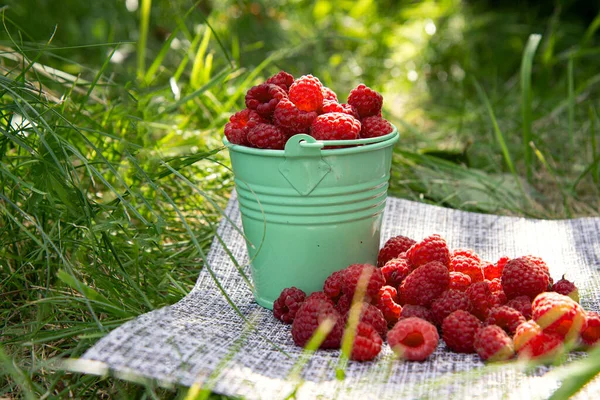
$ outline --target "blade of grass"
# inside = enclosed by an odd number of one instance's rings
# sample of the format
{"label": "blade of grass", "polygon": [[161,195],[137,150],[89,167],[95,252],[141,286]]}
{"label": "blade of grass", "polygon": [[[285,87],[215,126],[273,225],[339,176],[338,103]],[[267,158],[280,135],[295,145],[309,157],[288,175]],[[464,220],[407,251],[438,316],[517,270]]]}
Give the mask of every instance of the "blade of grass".
{"label": "blade of grass", "polygon": [[568,78],[568,128],[570,143],[570,150],[571,158],[573,158],[576,149],[575,148],[574,121],[575,119],[575,104],[574,81],[574,61],[572,57],[571,57],[568,62],[567,74]]}
{"label": "blade of grass", "polygon": [[144,79],[145,71],[145,64],[146,48],[148,35],[150,16],[151,12],[152,0],[141,0],[140,15],[140,29],[137,50],[137,76],[140,81]]}
{"label": "blade of grass", "polygon": [[[595,108],[592,104],[589,109],[590,127],[590,143],[592,155],[592,160],[598,159],[597,136],[597,132],[596,128],[600,125],[600,120]],[[593,179],[596,185],[600,184],[600,169],[595,166],[592,171]]]}
{"label": "blade of grass", "polygon": [[532,132],[532,97],[531,80],[533,59],[542,36],[538,34],[533,34],[529,36],[522,59],[521,68],[521,96],[522,124],[524,158],[526,169],[526,177],[530,183],[532,179],[533,164],[532,150],[529,144],[533,141]]}

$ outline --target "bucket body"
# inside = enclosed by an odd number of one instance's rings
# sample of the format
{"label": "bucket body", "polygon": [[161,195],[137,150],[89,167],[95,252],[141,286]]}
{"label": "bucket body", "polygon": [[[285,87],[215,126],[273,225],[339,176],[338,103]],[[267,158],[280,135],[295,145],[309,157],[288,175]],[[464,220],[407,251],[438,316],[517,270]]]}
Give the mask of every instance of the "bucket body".
{"label": "bucket body", "polygon": [[[263,150],[225,143],[229,150],[250,262],[256,301],[262,306],[270,309],[284,288],[295,286],[309,294],[322,289],[325,279],[333,272],[344,268],[353,263],[376,263],[380,239],[380,230],[389,181],[393,146],[398,141],[398,133],[396,129],[391,133],[380,138],[352,140],[362,146],[323,150],[324,144],[307,135],[299,134],[289,139],[284,150]],[[338,145],[333,141],[327,141],[327,145]]]}

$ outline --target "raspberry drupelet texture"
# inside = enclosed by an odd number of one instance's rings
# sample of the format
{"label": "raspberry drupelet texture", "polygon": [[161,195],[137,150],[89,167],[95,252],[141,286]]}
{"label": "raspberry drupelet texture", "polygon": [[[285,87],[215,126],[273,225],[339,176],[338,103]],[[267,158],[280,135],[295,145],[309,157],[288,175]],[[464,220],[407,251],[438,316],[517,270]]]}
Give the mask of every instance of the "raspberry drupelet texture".
{"label": "raspberry drupelet texture", "polygon": [[278,86],[270,84],[262,84],[253,87],[248,91],[245,97],[245,102],[248,109],[254,110],[260,115],[265,118],[271,118],[277,105],[283,98],[288,98],[285,90]]}
{"label": "raspberry drupelet texture", "polygon": [[336,310],[341,314],[339,315],[344,315],[349,311],[352,304],[353,295],[343,294],[338,298],[336,305],[335,306]]}
{"label": "raspberry drupelet texture", "polygon": [[415,317],[411,317],[399,321],[388,333],[388,343],[392,349],[400,358],[413,361],[422,361],[429,357],[436,349],[439,341],[439,335],[435,326],[429,322],[423,319]]}
{"label": "raspberry drupelet texture", "polygon": [[585,328],[586,318],[584,309],[576,302],[569,297],[555,292],[544,292],[537,296],[532,303],[532,319],[542,328],[545,333],[553,334],[568,341],[576,340]]}
{"label": "raspberry drupelet texture", "polygon": [[441,326],[442,322],[448,315],[457,310],[471,311],[471,304],[467,295],[465,292],[454,290],[448,290],[441,295],[441,296],[434,300],[431,306],[431,312],[436,322],[436,325]]}
{"label": "raspberry drupelet texture", "polygon": [[334,305],[333,301],[323,292],[314,292],[307,296],[307,297],[305,301],[308,300],[317,300],[327,302],[331,304],[332,305]]}
{"label": "raspberry drupelet texture", "polygon": [[467,275],[471,278],[472,283],[480,282],[484,280],[484,276],[482,267],[480,262],[473,258],[460,255],[453,255],[450,262],[449,270],[455,272],[461,272]]}
{"label": "raspberry drupelet texture", "polygon": [[359,84],[356,88],[352,89],[348,97],[348,103],[356,108],[361,119],[371,116],[380,114],[383,102],[383,98],[380,94],[363,84]]}
{"label": "raspberry drupelet texture", "polygon": [[483,321],[487,318],[489,310],[495,306],[498,305],[495,300],[488,281],[483,281],[474,283],[467,289],[466,293],[472,306],[472,313],[478,318]]}
{"label": "raspberry drupelet texture", "polygon": [[434,234],[413,245],[406,251],[407,257],[413,268],[416,268],[432,261],[437,261],[447,268],[448,268],[450,259],[450,253],[446,242],[439,234]]}
{"label": "raspberry drupelet texture", "polygon": [[[350,296],[354,296],[357,287],[365,289],[364,300],[370,302],[372,299],[376,299],[380,289],[385,284],[385,280],[381,271],[381,270],[370,264],[353,264],[348,267],[345,270],[342,283],[342,292]],[[360,287],[358,285],[360,281]]]}
{"label": "raspberry drupelet texture", "polygon": [[461,272],[452,271],[449,273],[450,279],[449,289],[457,290],[465,292],[471,284],[471,277]]}
{"label": "raspberry drupelet texture", "polygon": [[352,305],[352,306],[345,316],[345,321],[348,321],[353,312],[359,314],[359,321],[366,323],[372,326],[377,331],[381,338],[385,338],[387,333],[387,323],[381,310],[371,304],[363,302],[363,303],[356,304]]}
{"label": "raspberry drupelet texture", "polygon": [[319,80],[319,79],[311,75],[305,75],[297,79],[296,79],[289,89],[289,98],[296,106],[299,109],[306,112],[317,112],[322,106],[324,97],[322,92],[323,86]]}
{"label": "raspberry drupelet texture", "polygon": [[361,125],[360,138],[369,138],[383,136],[392,132],[394,128],[390,122],[377,115],[368,117],[361,119]]}
{"label": "raspberry drupelet texture", "polygon": [[521,323],[526,322],[525,317],[518,311],[510,307],[506,306],[498,306],[493,308],[489,311],[487,319],[485,321],[485,325],[495,325],[500,327],[510,335],[512,336],[516,333],[516,329]]}
{"label": "raspberry drupelet texture", "polygon": [[342,293],[342,285],[344,270],[340,270],[332,273],[324,282],[323,291],[328,297],[334,301],[338,300]]}
{"label": "raspberry drupelet texture", "polygon": [[548,287],[549,281],[549,277],[546,269],[525,257],[519,257],[511,260],[507,262],[504,268],[501,279],[503,288],[506,295],[509,300],[519,296],[527,296],[532,300],[539,294],[545,291]]}
{"label": "raspberry drupelet texture", "polygon": [[529,359],[555,355],[563,349],[563,342],[558,336],[543,332],[542,328],[535,323],[535,321],[529,320],[519,325],[513,339],[514,347],[520,358]]}
{"label": "raspberry drupelet texture", "polygon": [[227,139],[230,143],[247,146],[249,145],[247,138],[249,127],[249,122],[253,121],[259,123],[266,122],[255,110],[245,109],[230,116],[229,122],[225,125],[224,132]]}
{"label": "raspberry drupelet texture", "polygon": [[260,123],[250,129],[247,136],[248,143],[253,147],[263,149],[283,150],[288,137],[281,128],[274,125],[264,123]]}
{"label": "raspberry drupelet texture", "polygon": [[335,112],[331,113],[323,114],[314,119],[310,129],[311,135],[318,140],[350,140],[358,138],[361,126],[359,121],[350,115],[344,113]]}
{"label": "raspberry drupelet texture", "polygon": [[477,317],[464,310],[455,311],[445,318],[442,324],[442,337],[449,349],[459,353],[475,353],[474,344],[475,336],[482,325]]}
{"label": "raspberry drupelet texture", "polygon": [[502,305],[506,303],[507,302],[507,298],[506,294],[505,294],[501,283],[501,279],[497,278],[487,282],[489,282],[490,290],[491,290],[494,297],[495,298],[494,303],[498,305]]}
{"label": "raspberry drupelet texture", "polygon": [[477,263],[481,264],[482,262],[481,258],[479,256],[474,250],[461,248],[462,249],[456,249],[452,251],[451,256],[451,257],[460,256],[472,259]]}
{"label": "raspberry drupelet texture", "polygon": [[347,104],[341,104],[335,101],[324,100],[322,108],[322,114],[331,113],[335,112],[344,113],[352,116],[357,119],[359,118],[358,114],[355,108]]}
{"label": "raspberry drupelet texture", "polygon": [[302,304],[297,312],[294,320],[292,324],[292,337],[296,345],[303,347],[305,346],[321,324],[328,320],[333,326],[326,338],[321,344],[319,348],[339,348],[343,332],[343,322],[341,317],[329,299],[325,300],[317,296],[309,297]]}
{"label": "raspberry drupelet texture", "polygon": [[357,326],[350,358],[356,361],[368,361],[372,360],[380,353],[383,341],[375,329],[369,324],[361,322]]}
{"label": "raspberry drupelet texture", "polygon": [[553,284],[552,291],[556,292],[563,295],[567,296],[574,300],[574,301],[579,303],[580,299],[578,290],[574,283],[567,280],[564,275],[560,280]]}
{"label": "raspberry drupelet texture", "polygon": [[532,302],[528,296],[519,296],[515,298],[510,300],[505,305],[513,308],[521,313],[524,317],[527,320],[531,319],[532,313]]}
{"label": "raspberry drupelet texture", "polygon": [[338,99],[336,93],[331,89],[329,87],[323,86],[322,89],[323,99],[329,101],[338,102]]}
{"label": "raspberry drupelet texture", "polygon": [[290,87],[294,81],[294,77],[290,74],[284,71],[280,71],[280,72],[267,79],[265,83],[268,84],[272,84],[277,86],[283,89],[287,93]]}
{"label": "raspberry drupelet texture", "polygon": [[600,314],[589,310],[586,314],[586,328],[582,331],[581,335],[581,339],[584,345],[589,346],[594,346],[598,344],[600,340]]}
{"label": "raspberry drupelet texture", "polygon": [[501,278],[505,263],[511,260],[507,257],[502,257],[494,264],[488,262],[484,262],[483,267],[484,278],[490,281],[497,278]]}
{"label": "raspberry drupelet texture", "polygon": [[407,259],[400,257],[387,261],[386,263],[381,269],[387,285],[397,288],[407,276],[412,272]]}
{"label": "raspberry drupelet texture", "polygon": [[275,125],[282,127],[284,129],[291,135],[299,133],[309,133],[311,125],[318,115],[317,112],[306,112],[299,109],[288,99],[282,99],[277,105],[274,112],[273,118]]}
{"label": "raspberry drupelet texture", "polygon": [[381,310],[389,326],[393,326],[398,320],[402,311],[402,307],[399,305],[397,295],[397,289],[391,286],[382,286],[379,292],[378,298],[376,304],[377,308]]}
{"label": "raspberry drupelet texture", "polygon": [[419,267],[409,274],[407,278],[402,282],[399,288],[399,292],[401,304],[411,304],[429,307],[433,301],[449,288],[449,273],[446,267],[438,261],[433,261]]}
{"label": "raspberry drupelet texture", "polygon": [[280,295],[275,301],[273,305],[273,313],[276,318],[287,324],[291,324],[292,323],[299,308],[306,298],[306,294],[301,290],[295,287],[283,289]]}
{"label": "raspberry drupelet texture", "polygon": [[480,329],[475,336],[474,346],[477,353],[481,358],[482,360],[492,362],[508,360],[514,356],[514,348],[512,340],[507,334],[507,333],[498,326],[494,325],[490,325]]}
{"label": "raspberry drupelet texture", "polygon": [[378,266],[381,267],[385,265],[389,260],[399,257],[403,253],[404,253],[414,245],[417,241],[405,236],[399,235],[393,237],[386,241],[384,245],[380,250],[378,256]]}

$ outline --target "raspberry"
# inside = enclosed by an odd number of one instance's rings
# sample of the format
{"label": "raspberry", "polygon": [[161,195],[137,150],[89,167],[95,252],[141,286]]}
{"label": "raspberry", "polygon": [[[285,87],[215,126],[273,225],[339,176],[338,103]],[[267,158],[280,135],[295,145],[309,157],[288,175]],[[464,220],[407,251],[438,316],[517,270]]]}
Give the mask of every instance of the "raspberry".
{"label": "raspberry", "polygon": [[312,123],[310,130],[312,136],[319,140],[350,140],[358,138],[360,130],[360,122],[355,118],[347,114],[335,112],[320,115]]}
{"label": "raspberry", "polygon": [[336,310],[341,314],[339,315],[344,315],[349,311],[352,304],[352,295],[344,294],[342,294],[339,298],[336,305],[335,306]]}
{"label": "raspberry", "polygon": [[477,332],[482,326],[481,322],[472,314],[463,310],[456,310],[445,318],[442,324],[442,337],[450,350],[460,353],[471,353],[475,352],[474,345],[474,339]]}
{"label": "raspberry", "polygon": [[335,101],[325,100],[322,107],[322,114],[335,112],[344,113],[350,115],[357,119],[359,118],[357,112],[355,108],[347,104],[340,104]]}
{"label": "raspberry", "polygon": [[402,307],[398,304],[397,295],[397,291],[394,287],[390,286],[382,286],[379,292],[377,301],[376,306],[380,309],[384,316],[389,326],[393,326],[399,318],[402,311]]}
{"label": "raspberry", "polygon": [[506,295],[503,290],[502,286],[501,281],[499,278],[495,278],[490,281],[489,282],[490,289],[495,299],[494,303],[498,305],[506,304],[507,300],[507,299]]}
{"label": "raspberry", "polygon": [[512,336],[516,333],[516,329],[521,323],[526,322],[525,317],[518,311],[510,307],[506,306],[498,306],[493,308],[489,311],[487,319],[485,321],[485,325],[494,325],[498,326],[504,330],[510,335]]}
{"label": "raspberry", "polygon": [[504,291],[508,299],[511,299],[520,296],[525,295],[532,299],[539,294],[543,292],[547,289],[549,282],[549,278],[545,270],[537,264],[524,257],[520,257],[507,262],[504,268],[501,280]]}
{"label": "raspberry", "polygon": [[514,351],[513,342],[506,332],[496,325],[489,325],[479,330],[475,337],[474,346],[477,353],[481,358],[482,360],[491,362],[508,360],[513,357]]}
{"label": "raspberry", "polygon": [[433,302],[431,306],[431,312],[437,325],[441,325],[443,321],[448,315],[457,310],[471,311],[471,304],[466,293],[455,290],[448,290],[435,300]]}
{"label": "raspberry", "polygon": [[296,79],[289,89],[289,98],[296,106],[299,109],[306,112],[317,112],[322,106],[324,97],[322,91],[323,87],[319,79],[310,75],[305,75],[297,79]]}
{"label": "raspberry", "polygon": [[414,304],[429,307],[434,300],[447,290],[449,283],[449,273],[446,267],[437,261],[433,261],[419,267],[409,274],[407,278],[402,282],[399,288],[400,298],[402,304]]}
{"label": "raspberry", "polygon": [[338,100],[336,93],[331,89],[325,86],[323,86],[322,89],[322,93],[324,101],[326,100],[330,101],[337,102]]}
{"label": "raspberry", "polygon": [[317,300],[327,302],[331,304],[332,305],[334,305],[333,301],[326,295],[322,292],[313,292],[307,297],[305,301],[312,300],[310,301]]}
{"label": "raspberry", "polygon": [[565,279],[564,275],[560,280],[553,284],[552,291],[565,295],[569,297],[575,301],[579,303],[580,299],[578,290],[575,284]]}
{"label": "raspberry", "polygon": [[392,132],[394,128],[390,122],[377,115],[368,117],[361,119],[361,125],[360,138],[369,138],[382,136],[388,134]]}
{"label": "raspberry", "polygon": [[370,325],[366,323],[359,323],[357,326],[350,358],[356,361],[368,361],[372,360],[380,353],[383,341],[375,329]]}
{"label": "raspberry", "polygon": [[498,269],[503,270],[507,262],[510,261],[510,258],[506,256],[503,256],[498,259],[498,260],[495,264],[495,265]]}
{"label": "raspberry", "polygon": [[473,284],[467,289],[466,293],[468,296],[472,306],[472,313],[481,320],[486,320],[489,310],[493,307],[497,305],[492,292],[491,292],[488,280],[487,281],[477,282]]}
{"label": "raspberry", "polygon": [[449,289],[457,290],[465,292],[471,284],[471,280],[470,276],[460,272],[455,272],[453,271],[449,273],[450,279]]}
{"label": "raspberry", "polygon": [[329,298],[335,301],[340,297],[341,293],[342,282],[343,280],[344,270],[340,270],[332,273],[324,282],[323,291]]}
{"label": "raspberry", "polygon": [[361,119],[374,115],[378,115],[381,111],[383,100],[382,95],[362,84],[359,84],[356,88],[352,89],[348,97],[348,103],[356,108]]}
{"label": "raspberry", "polygon": [[568,341],[575,340],[585,328],[585,312],[579,304],[568,297],[555,292],[545,292],[537,296],[532,303],[532,319],[542,328],[545,333],[553,334]]}
{"label": "raspberry", "polygon": [[265,83],[268,84],[272,84],[277,86],[283,89],[287,93],[290,87],[294,81],[294,79],[292,75],[284,71],[280,71],[280,72],[267,79]]}
{"label": "raspberry", "polygon": [[297,312],[294,320],[292,324],[292,337],[296,345],[303,347],[306,345],[317,329],[325,320],[329,320],[334,324],[332,329],[320,346],[320,348],[339,348],[343,332],[343,324],[340,316],[330,301],[312,295],[306,299]]}
{"label": "raspberry", "polygon": [[399,258],[391,259],[381,268],[381,272],[382,272],[386,282],[386,284],[397,288],[406,277],[410,274],[411,270],[408,261],[404,258]]}
{"label": "raspberry", "polygon": [[378,266],[381,267],[388,261],[394,258],[399,257],[401,253],[405,253],[408,249],[416,243],[416,241],[412,239],[402,235],[398,235],[393,237],[386,241],[384,245],[380,250],[378,256]]}
{"label": "raspberry", "polygon": [[531,301],[528,296],[519,296],[507,302],[506,305],[518,311],[523,315],[526,320],[530,319],[532,315],[532,308]]}
{"label": "raspberry", "polygon": [[353,305],[345,316],[345,321],[349,321],[348,320],[352,312],[360,313],[359,322],[363,322],[368,324],[372,326],[377,331],[381,338],[385,338],[387,333],[387,323],[382,312],[376,307],[368,303],[363,302],[363,303]]}
{"label": "raspberry", "polygon": [[581,336],[582,341],[585,345],[590,346],[596,345],[600,339],[600,314],[589,310],[586,314],[586,328],[582,331]]}
{"label": "raspberry", "polygon": [[388,334],[388,343],[392,349],[400,358],[413,361],[423,361],[433,353],[437,347],[439,340],[439,335],[435,326],[429,322],[420,318],[412,317],[401,320],[397,323]]}
{"label": "raspberry", "polygon": [[270,124],[260,123],[249,130],[247,137],[248,142],[252,147],[264,149],[274,149],[283,150],[288,136],[278,127]]}
{"label": "raspberry", "polygon": [[435,321],[432,314],[430,310],[423,306],[407,304],[402,307],[402,309],[399,320],[414,317],[420,318],[425,320],[435,325]]}
{"label": "raspberry", "polygon": [[489,262],[485,262],[481,265],[483,265],[482,269],[483,271],[484,279],[492,281],[492,280],[501,278],[502,273],[502,269],[500,268],[495,264],[493,264]]}
{"label": "raspberry", "polygon": [[262,84],[253,87],[248,91],[245,97],[245,103],[248,109],[256,110],[259,115],[265,118],[271,118],[277,105],[283,98],[288,98],[285,90],[278,86],[270,84]]}
{"label": "raspberry", "polygon": [[534,321],[530,320],[519,325],[513,338],[514,346],[520,358],[538,358],[544,356],[550,356],[555,354],[562,349],[562,340],[557,336],[543,332],[541,328]]}
{"label": "raspberry", "polygon": [[461,255],[454,255],[450,260],[450,271],[461,272],[469,276],[470,276],[472,283],[480,282],[484,280],[483,270],[481,267],[481,263],[472,258]]}
{"label": "raspberry", "polygon": [[480,264],[483,262],[479,256],[474,250],[470,249],[456,249],[452,251],[451,258],[456,256],[460,256],[472,259],[477,263]]}
{"label": "raspberry", "polygon": [[306,112],[299,109],[288,99],[282,99],[277,105],[274,112],[273,118],[275,125],[282,127],[290,134],[305,133],[309,133],[311,124],[318,115],[316,112]]}
{"label": "raspberry", "polygon": [[275,301],[273,305],[273,313],[276,318],[287,324],[291,324],[292,323],[299,308],[306,298],[306,294],[301,290],[295,287],[283,289],[280,295]]}
{"label": "raspberry", "polygon": [[528,256],[521,257],[527,259],[535,264],[542,269],[543,269],[546,274],[550,277],[550,274],[549,269],[546,263],[542,258],[536,256],[530,255],[526,255]]}
{"label": "raspberry", "polygon": [[353,296],[359,282],[361,283],[360,287],[365,289],[364,300],[369,301],[376,298],[381,287],[386,283],[381,270],[370,264],[353,264],[348,267],[345,270],[342,283],[342,289],[343,293]]}
{"label": "raspberry", "polygon": [[407,250],[407,257],[412,266],[415,268],[432,261],[437,261],[444,265],[447,269],[449,265],[450,255],[446,241],[439,235],[435,234],[424,239],[420,242],[416,243]]}
{"label": "raspberry", "polygon": [[247,124],[251,121],[266,122],[263,118],[258,115],[254,110],[245,109],[230,116],[229,122],[225,126],[224,132],[227,139],[230,143],[248,146],[247,136],[249,128]]}

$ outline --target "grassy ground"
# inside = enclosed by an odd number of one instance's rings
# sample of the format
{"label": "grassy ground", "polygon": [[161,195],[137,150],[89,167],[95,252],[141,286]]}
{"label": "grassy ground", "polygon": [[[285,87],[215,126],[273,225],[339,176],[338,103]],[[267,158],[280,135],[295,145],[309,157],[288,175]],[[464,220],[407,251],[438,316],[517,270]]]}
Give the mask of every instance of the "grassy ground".
{"label": "grassy ground", "polygon": [[79,356],[108,331],[144,312],[176,302],[192,288],[232,185],[227,157],[219,141],[227,116],[242,107],[244,90],[282,68],[296,75],[313,73],[342,95],[361,81],[384,93],[386,114],[403,133],[395,154],[391,192],[397,196],[461,209],[546,218],[599,216],[600,106],[599,99],[600,18],[572,2],[495,8],[484,2],[435,1],[336,1],[270,0],[253,3],[242,1],[108,0],[103,2],[14,0],[2,9],[4,26],[0,38],[0,271],[0,397],[184,397],[187,390],[164,390],[120,381],[73,374],[52,368],[51,360]]}

